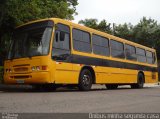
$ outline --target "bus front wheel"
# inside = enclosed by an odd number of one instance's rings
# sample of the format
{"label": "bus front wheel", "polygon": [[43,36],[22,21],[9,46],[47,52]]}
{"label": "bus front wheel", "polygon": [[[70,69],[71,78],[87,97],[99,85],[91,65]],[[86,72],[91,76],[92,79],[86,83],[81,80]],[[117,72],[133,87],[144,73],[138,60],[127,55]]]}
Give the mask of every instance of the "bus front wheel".
{"label": "bus front wheel", "polygon": [[92,85],[92,80],[93,80],[91,72],[87,69],[83,69],[80,74],[79,78],[79,82],[78,86],[81,91],[89,91],[91,89]]}

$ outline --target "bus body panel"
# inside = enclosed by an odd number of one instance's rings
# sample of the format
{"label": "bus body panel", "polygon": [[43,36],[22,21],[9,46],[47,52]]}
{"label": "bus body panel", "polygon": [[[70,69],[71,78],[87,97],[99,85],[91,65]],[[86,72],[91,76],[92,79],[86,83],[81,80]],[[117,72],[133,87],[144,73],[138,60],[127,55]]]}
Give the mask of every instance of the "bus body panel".
{"label": "bus body panel", "polygon": [[[15,59],[11,61],[6,61],[4,65],[5,69],[4,69],[6,73],[4,75],[4,82],[7,83],[11,84],[14,83],[24,83],[28,84],[37,83],[50,83],[51,81],[50,64],[49,61],[48,57],[44,56],[39,56],[30,58]],[[40,68],[40,70],[38,71],[32,71],[32,67],[36,67],[39,66]],[[46,66],[47,68],[46,70],[42,70],[42,66]],[[6,72],[6,70],[9,70],[10,68],[11,72]],[[53,64],[51,67],[54,67]]]}
{"label": "bus body panel", "polygon": [[152,72],[146,71],[144,72],[145,78],[145,83],[157,83],[158,81],[158,72]]}
{"label": "bus body panel", "polygon": [[55,83],[58,84],[78,84],[78,81],[76,76],[75,75],[75,71],[73,69],[73,64],[69,63],[61,62],[56,62],[56,66],[55,77]]}

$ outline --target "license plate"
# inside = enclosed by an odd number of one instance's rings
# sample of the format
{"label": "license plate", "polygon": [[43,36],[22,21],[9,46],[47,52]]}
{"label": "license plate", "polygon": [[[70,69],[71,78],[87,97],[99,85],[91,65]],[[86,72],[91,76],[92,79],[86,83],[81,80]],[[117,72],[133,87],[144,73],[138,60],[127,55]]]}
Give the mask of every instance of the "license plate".
{"label": "license plate", "polygon": [[21,84],[25,82],[24,81],[23,79],[18,79],[20,80],[16,80],[16,82]]}

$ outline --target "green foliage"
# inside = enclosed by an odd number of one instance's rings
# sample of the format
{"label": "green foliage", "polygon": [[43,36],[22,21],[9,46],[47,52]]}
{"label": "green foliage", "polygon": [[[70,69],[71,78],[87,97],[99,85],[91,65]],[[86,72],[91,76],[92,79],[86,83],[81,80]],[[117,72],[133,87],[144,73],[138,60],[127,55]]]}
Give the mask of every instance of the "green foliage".
{"label": "green foliage", "polygon": [[98,25],[98,29],[105,32],[110,33],[112,33],[111,28],[111,24],[109,22],[108,24],[106,20],[102,20]]}
{"label": "green foliage", "polygon": [[[54,17],[58,17],[64,19],[68,19],[72,20],[73,18],[73,14],[76,14],[75,10],[76,10],[75,6],[78,4],[77,1],[78,0],[2,0],[5,1],[2,5],[1,3],[0,12],[1,10],[2,20],[0,21],[7,21],[5,20],[9,18],[15,21],[12,21],[17,25],[22,24],[22,23],[37,19]],[[14,25],[13,23],[12,25]]]}
{"label": "green foliage", "polygon": [[153,48],[155,48],[157,51],[157,55],[159,60],[160,58],[160,24],[156,23],[158,22],[150,18],[148,19],[145,17],[143,17],[138,24],[134,26],[135,25],[124,23],[126,24],[122,24],[116,25],[114,23],[112,28],[111,25],[112,24],[106,24],[108,23],[104,20],[102,20],[98,25],[98,20],[96,19],[88,19],[82,20],[78,23],[80,23],[86,26],[109,33],[114,35],[131,41],[136,42],[143,45]]}
{"label": "green foliage", "polygon": [[107,23],[106,20],[102,20],[99,24],[97,19],[84,19],[86,20],[81,20],[80,19],[79,24],[82,24],[88,27],[99,30],[104,32],[111,33],[111,29],[110,24]]}
{"label": "green foliage", "polygon": [[146,45],[146,46],[155,47],[155,42],[156,38],[155,35],[156,35],[155,33],[158,29],[158,25],[156,21],[151,19],[147,19],[144,17],[141,21],[140,19],[140,23],[139,23],[135,26],[133,30],[133,34],[134,38],[138,43]]}
{"label": "green foliage", "polygon": [[81,20],[80,19],[79,24],[82,24],[88,27],[95,29],[97,29],[98,23],[97,24],[98,20],[96,19],[84,19],[86,20]]}
{"label": "green foliage", "polygon": [[45,18],[55,17],[72,20],[73,19],[73,15],[77,14],[76,11],[76,7],[78,4],[77,0],[0,0],[0,48],[0,56],[3,60],[9,46],[10,38],[11,35],[15,26],[22,24],[29,21]]}
{"label": "green foliage", "polygon": [[143,17],[138,24],[134,26],[133,31],[133,38],[135,41],[136,42],[144,45],[150,47],[155,48],[157,51],[158,59],[160,59],[160,25],[158,25],[157,21],[154,20],[150,18],[148,19],[145,17]]}
{"label": "green foliage", "polygon": [[115,36],[121,37],[122,38],[130,40],[134,40],[132,39],[133,35],[132,32],[133,34],[133,26],[130,24],[124,23],[126,24],[121,25],[121,24],[117,26],[115,25],[113,30],[115,30],[113,32]]}

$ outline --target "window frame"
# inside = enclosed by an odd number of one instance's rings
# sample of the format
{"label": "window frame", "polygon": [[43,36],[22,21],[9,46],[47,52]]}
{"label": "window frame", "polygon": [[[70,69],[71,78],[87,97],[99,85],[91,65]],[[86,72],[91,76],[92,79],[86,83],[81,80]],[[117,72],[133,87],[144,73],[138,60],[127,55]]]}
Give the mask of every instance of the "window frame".
{"label": "window frame", "polygon": [[[125,59],[125,47],[124,43],[113,39],[110,39],[110,56],[114,58],[123,59]],[[119,57],[115,56],[117,57],[113,56],[112,55],[112,50],[117,51],[119,51],[119,49],[114,48],[116,49],[112,49],[112,44],[111,46],[112,42],[111,44],[112,41],[122,44],[123,48],[123,57]],[[122,51],[122,50],[121,49],[121,51]]]}
{"label": "window frame", "polygon": [[[147,50],[146,51],[146,59],[147,61],[145,61],[149,64],[155,64],[156,60],[155,52],[154,52]],[[147,52],[150,52],[152,55],[152,57],[147,57]],[[148,58],[151,58],[152,59],[152,63],[149,63],[148,60]]]}
{"label": "window frame", "polygon": [[[53,49],[61,50],[59,51],[64,51],[68,52],[69,56],[71,53],[71,30],[69,25],[61,23],[56,23],[55,26],[54,35],[52,39],[52,43],[51,48],[52,46],[51,51],[51,59],[53,60],[60,61],[62,61],[58,59],[58,60],[53,58],[54,55],[53,54],[54,50],[53,52]],[[69,44],[69,49],[65,49],[59,48],[54,47],[54,43],[56,39],[55,40],[57,30],[59,33],[60,34],[61,32],[65,32],[64,33],[69,35],[69,43],[68,46]],[[69,28],[67,29],[70,31],[66,32],[64,31],[66,30],[61,30],[57,28],[57,26],[58,24],[63,25]],[[60,35],[59,36],[59,41],[60,39]],[[66,59],[65,58],[65,60],[66,60]]]}
{"label": "window frame", "polygon": [[[69,34],[69,47],[68,51],[72,52],[71,51],[71,31],[69,25],[68,25],[61,23],[57,23],[56,22],[55,27],[57,27],[58,24],[63,25],[67,27],[68,27],[69,31],[67,32],[63,31],[64,30],[60,31],[61,30],[56,28],[56,30],[55,28],[53,40],[52,47],[53,49],[53,45],[55,38],[54,40],[56,33],[55,35],[56,31],[59,31],[59,35],[61,32],[67,33],[65,34]],[[68,50],[66,49],[61,49],[64,50]],[[56,49],[60,49],[62,48],[58,48]]]}
{"label": "window frame", "polygon": [[[92,50],[93,54],[102,56],[106,56],[109,57],[111,52],[110,51],[110,39],[106,37],[99,35],[93,33],[92,36],[91,40],[92,38]],[[108,41],[108,46],[103,46],[98,44],[98,45],[93,43],[93,36],[99,37],[103,38],[100,40],[106,39],[104,40]],[[103,48],[107,48],[109,50],[109,54],[108,55],[100,54],[95,53],[93,47],[95,46],[102,47]]]}
{"label": "window frame", "polygon": [[[138,47],[136,47],[136,49],[137,61],[141,63],[147,63],[146,50],[142,48]],[[137,53],[137,49],[145,50],[144,51],[145,54],[144,55],[138,54]],[[142,62],[138,60],[138,57],[141,56],[145,57],[145,62]]]}
{"label": "window frame", "polygon": [[[124,44],[125,48],[125,56],[126,60],[134,61],[138,61],[137,60],[136,47],[132,45],[126,43]],[[132,60],[134,59],[131,59],[127,58],[126,50],[126,46],[133,47],[135,49],[135,53],[136,59]]]}
{"label": "window frame", "polygon": [[[91,39],[92,41],[91,36],[92,36],[90,32],[84,30],[78,29],[80,28],[73,27],[72,30],[72,38],[73,50],[84,53],[92,53],[92,42]],[[82,40],[78,40],[74,40],[73,33],[74,29],[75,30],[82,32],[82,38],[83,40],[83,33],[87,33],[89,36],[89,42],[86,42]],[[78,41],[79,42],[85,43],[90,45],[90,51],[89,52],[85,51],[78,50],[74,48],[74,41]]]}

